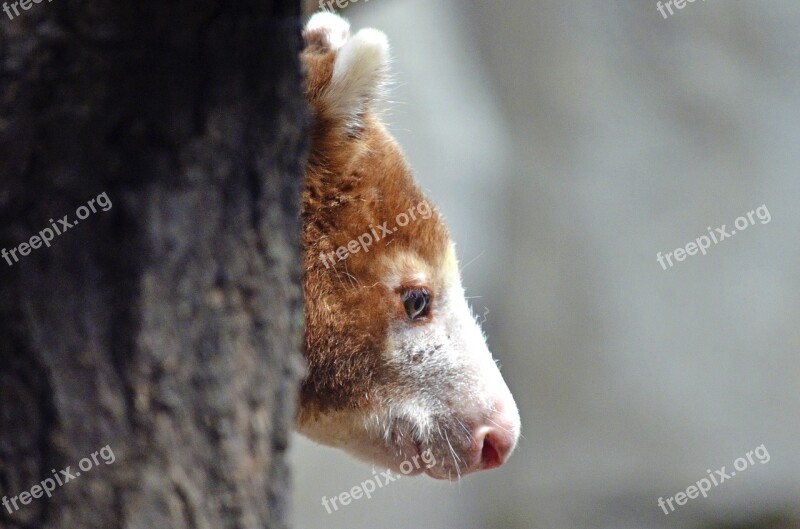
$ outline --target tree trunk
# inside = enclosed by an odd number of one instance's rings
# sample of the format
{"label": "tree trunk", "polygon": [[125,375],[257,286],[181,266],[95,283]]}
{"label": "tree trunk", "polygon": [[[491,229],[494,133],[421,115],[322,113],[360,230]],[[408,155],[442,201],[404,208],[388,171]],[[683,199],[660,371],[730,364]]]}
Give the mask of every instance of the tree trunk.
{"label": "tree trunk", "polygon": [[95,0],[91,2],[24,0],[13,20],[0,10],[0,257],[0,496],[7,497],[0,509],[0,528],[204,529],[286,527],[289,484],[285,456],[301,368],[302,299],[299,284],[299,204],[308,122],[299,64],[299,2],[259,0]]}

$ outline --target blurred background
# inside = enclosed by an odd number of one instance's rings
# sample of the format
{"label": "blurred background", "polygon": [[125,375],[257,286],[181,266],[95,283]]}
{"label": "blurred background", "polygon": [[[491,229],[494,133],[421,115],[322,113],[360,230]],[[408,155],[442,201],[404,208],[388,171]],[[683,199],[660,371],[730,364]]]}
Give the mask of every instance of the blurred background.
{"label": "blurred background", "polygon": [[[335,10],[350,19],[353,29],[370,26],[386,31],[393,49],[395,84],[386,118],[423,186],[445,215],[458,246],[465,287],[488,335],[489,344],[520,407],[524,437],[507,466],[454,483],[407,477],[328,515],[321,496],[333,497],[372,477],[372,467],[295,435],[292,448],[295,488],[294,520],[297,528],[459,528],[638,529],[670,527],[707,529],[800,528],[800,206],[800,2],[694,1],[665,20],[653,1],[629,2],[517,0],[506,2],[391,0],[361,0]],[[773,220],[755,225],[664,271],[655,258],[700,237],[765,204]],[[666,516],[658,504],[725,465],[730,473],[734,461],[763,444],[771,456]]]}

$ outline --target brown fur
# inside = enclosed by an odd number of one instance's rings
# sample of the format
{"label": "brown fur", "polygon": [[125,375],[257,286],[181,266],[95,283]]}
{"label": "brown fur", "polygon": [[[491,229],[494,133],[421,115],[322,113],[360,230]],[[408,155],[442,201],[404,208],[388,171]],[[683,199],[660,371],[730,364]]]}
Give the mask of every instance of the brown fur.
{"label": "brown fur", "polygon": [[[400,250],[413,251],[434,269],[440,266],[449,245],[448,233],[441,218],[435,210],[430,218],[413,221],[372,245],[367,253],[360,251],[326,269],[319,254],[333,251],[385,221],[392,227],[396,216],[426,200],[416,183],[400,149],[378,119],[371,102],[367,102],[355,129],[331,117],[321,96],[330,81],[335,55],[318,34],[306,32],[307,47],[301,55],[306,72],[307,94],[313,113],[310,156],[307,163],[302,203],[303,280],[305,305],[305,355],[309,367],[302,385],[299,421],[309,420],[321,412],[342,409],[362,409],[376,405],[379,389],[396,377],[390,372],[383,355],[387,331],[396,319],[404,318],[404,308],[399,294],[388,289],[382,282],[386,271],[380,268],[384,258]],[[423,285],[429,287],[435,294],[437,285]]]}

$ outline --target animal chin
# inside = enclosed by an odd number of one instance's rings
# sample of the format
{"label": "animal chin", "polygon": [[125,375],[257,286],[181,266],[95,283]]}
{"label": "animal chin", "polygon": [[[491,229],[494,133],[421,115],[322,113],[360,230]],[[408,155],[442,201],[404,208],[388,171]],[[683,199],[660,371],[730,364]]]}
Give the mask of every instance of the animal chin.
{"label": "animal chin", "polygon": [[411,475],[417,475],[426,471],[427,467],[422,457],[421,445],[415,442],[402,445],[388,444],[382,439],[377,439],[367,446],[354,447],[350,452],[355,456],[369,463],[386,468],[398,474]]}

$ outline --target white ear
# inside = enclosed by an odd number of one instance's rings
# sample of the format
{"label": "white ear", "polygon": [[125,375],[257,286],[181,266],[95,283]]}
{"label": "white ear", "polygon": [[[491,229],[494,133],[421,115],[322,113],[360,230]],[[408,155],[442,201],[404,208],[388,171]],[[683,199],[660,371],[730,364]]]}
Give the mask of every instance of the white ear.
{"label": "white ear", "polygon": [[323,53],[335,52],[335,57],[330,79],[322,90],[319,96],[324,105],[324,111],[329,117],[342,122],[345,128],[354,129],[360,125],[362,117],[372,102],[379,98],[386,82],[389,62],[389,46],[387,37],[383,32],[369,28],[361,30],[351,37],[349,21],[331,12],[318,12],[311,17],[305,27],[303,33],[307,46],[317,47]]}
{"label": "white ear", "polygon": [[323,96],[329,111],[333,116],[344,120],[350,125],[355,124],[373,101],[378,99],[385,85],[389,62],[389,44],[385,34],[375,29],[362,29],[346,42],[339,50],[336,58],[330,83]]}

